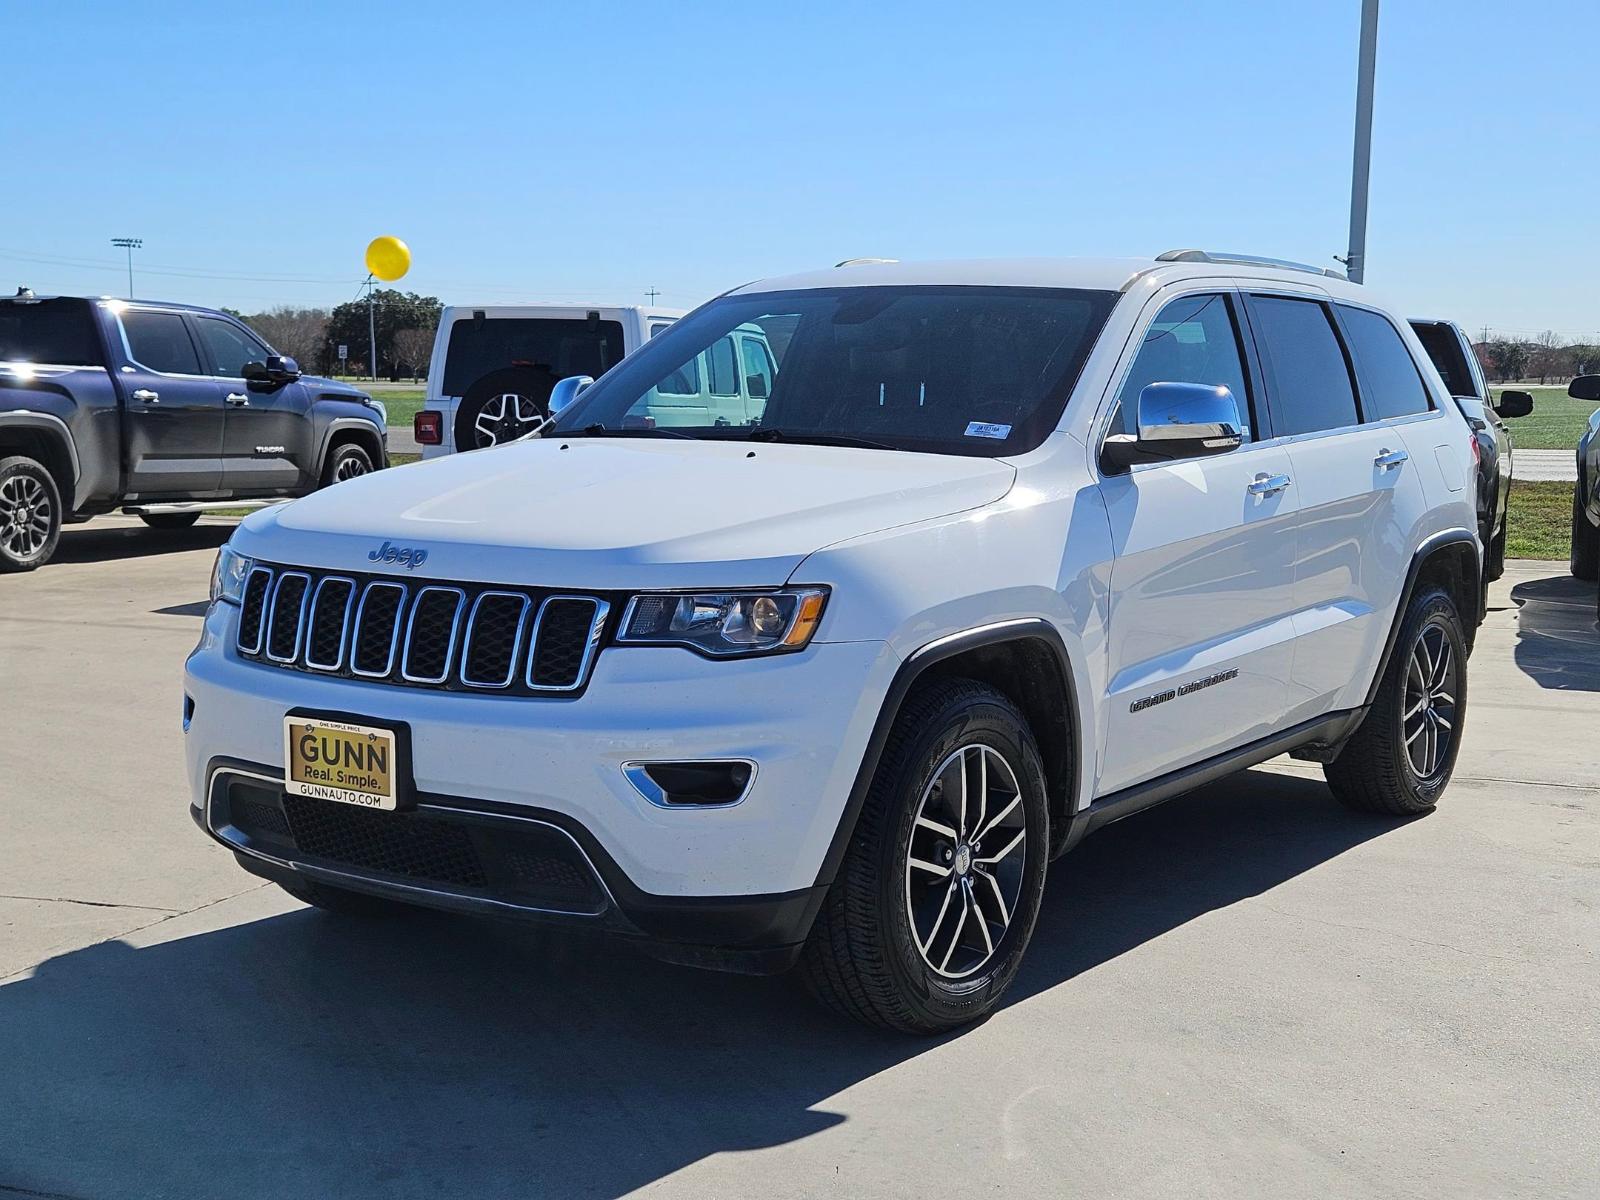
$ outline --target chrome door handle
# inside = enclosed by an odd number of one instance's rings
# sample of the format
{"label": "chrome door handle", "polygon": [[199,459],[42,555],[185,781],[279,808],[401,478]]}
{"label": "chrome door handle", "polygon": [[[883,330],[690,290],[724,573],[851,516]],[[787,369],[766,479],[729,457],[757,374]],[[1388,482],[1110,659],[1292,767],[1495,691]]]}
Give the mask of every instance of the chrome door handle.
{"label": "chrome door handle", "polygon": [[159,403],[159,394],[153,390],[140,388],[132,392],[132,398],[140,403],[152,405]]}
{"label": "chrome door handle", "polygon": [[228,393],[225,398],[227,404],[234,407],[243,407],[248,406],[249,402],[247,394],[242,393]]}
{"label": "chrome door handle", "polygon": [[1374,460],[1375,466],[1382,470],[1388,470],[1396,468],[1408,460],[1409,456],[1406,450],[1391,451],[1387,448],[1382,448]]}
{"label": "chrome door handle", "polygon": [[1260,496],[1269,496],[1286,490],[1292,482],[1290,476],[1283,474],[1270,475],[1263,473],[1256,475],[1253,481],[1247,485],[1247,490],[1250,494]]}

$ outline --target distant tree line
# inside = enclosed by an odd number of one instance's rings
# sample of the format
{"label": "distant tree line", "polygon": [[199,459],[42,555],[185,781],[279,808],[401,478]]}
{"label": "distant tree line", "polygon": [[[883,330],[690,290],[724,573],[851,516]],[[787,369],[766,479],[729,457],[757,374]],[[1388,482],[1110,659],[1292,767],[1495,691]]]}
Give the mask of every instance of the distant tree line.
{"label": "distant tree line", "polygon": [[[328,308],[280,306],[252,315],[226,309],[254,329],[279,353],[295,358],[304,371],[327,375],[341,368],[336,349],[341,343],[348,347],[348,359],[342,364],[345,372],[361,375],[370,374],[368,301],[364,298]],[[373,295],[378,375],[396,381],[404,378],[425,379],[443,303],[438,298],[382,288]]]}
{"label": "distant tree line", "polygon": [[1567,341],[1550,330],[1531,338],[1490,337],[1473,344],[1480,366],[1492,382],[1537,379],[1541,385],[1552,381],[1559,383],[1581,374],[1600,373],[1600,342]]}

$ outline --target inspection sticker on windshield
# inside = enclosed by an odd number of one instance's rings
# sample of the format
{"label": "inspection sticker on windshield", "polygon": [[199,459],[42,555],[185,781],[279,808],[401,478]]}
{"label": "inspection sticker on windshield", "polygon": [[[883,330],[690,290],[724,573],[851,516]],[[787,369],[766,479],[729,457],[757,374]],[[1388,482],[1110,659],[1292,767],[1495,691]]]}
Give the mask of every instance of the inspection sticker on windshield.
{"label": "inspection sticker on windshield", "polygon": [[979,437],[1003,440],[1010,436],[1012,428],[1010,424],[1003,424],[973,421],[968,424],[964,436],[973,437]]}

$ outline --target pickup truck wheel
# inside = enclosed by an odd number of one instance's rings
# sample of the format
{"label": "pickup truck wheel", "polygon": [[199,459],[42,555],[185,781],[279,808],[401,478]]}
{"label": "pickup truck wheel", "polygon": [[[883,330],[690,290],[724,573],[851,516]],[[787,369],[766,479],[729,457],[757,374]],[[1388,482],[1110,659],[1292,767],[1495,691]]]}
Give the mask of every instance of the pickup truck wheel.
{"label": "pickup truck wheel", "polygon": [[298,880],[292,883],[282,882],[278,885],[287,893],[304,903],[335,914],[359,917],[386,917],[419,911],[413,906],[363,893],[335,887],[309,880]]}
{"label": "pickup truck wheel", "polygon": [[1571,535],[1570,564],[1570,575],[1582,580],[1593,581],[1600,577],[1600,530],[1590,523],[1582,500],[1583,484],[1581,478],[1574,490]]}
{"label": "pickup truck wheel", "polygon": [[50,559],[58,544],[63,516],[60,496],[53,477],[40,463],[27,457],[15,456],[0,459],[0,574],[33,570]]}
{"label": "pickup truck wheel", "polygon": [[371,457],[363,447],[355,443],[344,443],[334,449],[324,466],[321,486],[325,487],[370,473],[374,470]]}
{"label": "pickup truck wheel", "polygon": [[1354,809],[1396,815],[1416,815],[1435,807],[1454,770],[1467,697],[1467,649],[1459,615],[1448,594],[1431,588],[1412,600],[1376,698],[1361,725],[1335,760],[1324,767],[1325,776],[1337,799]]}
{"label": "pickup truck wheel", "polygon": [[1039,911],[1049,844],[1046,788],[1041,759],[1025,718],[1003,694],[971,680],[943,679],[912,692],[895,723],[836,880],[824,902],[800,962],[807,984],[823,1003],[860,1021],[909,1033],[934,1034],[978,1019],[993,1011],[1018,969]]}
{"label": "pickup truck wheel", "polygon": [[186,513],[140,514],[140,520],[153,530],[164,531],[182,531],[195,525],[199,518],[199,512]]}
{"label": "pickup truck wheel", "polygon": [[455,424],[455,443],[458,450],[482,449],[515,440],[539,429],[549,419],[548,400],[556,379],[552,373],[528,367],[511,367],[490,372],[467,389],[460,403]]}

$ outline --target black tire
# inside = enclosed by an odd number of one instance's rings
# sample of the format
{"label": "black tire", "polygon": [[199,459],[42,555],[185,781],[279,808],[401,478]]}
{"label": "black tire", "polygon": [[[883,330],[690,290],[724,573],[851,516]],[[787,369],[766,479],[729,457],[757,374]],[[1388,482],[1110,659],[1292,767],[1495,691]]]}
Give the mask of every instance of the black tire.
{"label": "black tire", "polygon": [[1590,581],[1600,578],[1600,530],[1590,523],[1581,499],[1583,487],[1581,478],[1574,490],[1570,560],[1570,572],[1575,578]]}
{"label": "black tire", "polygon": [[199,519],[199,513],[140,514],[140,519],[151,529],[161,531],[181,531],[193,527]]}
{"label": "black tire", "polygon": [[16,573],[34,570],[52,558],[59,542],[63,516],[61,497],[53,477],[38,461],[22,456],[0,458],[0,573]]}
{"label": "black tire", "polygon": [[549,398],[557,378],[552,372],[531,367],[510,367],[489,372],[470,386],[463,395],[455,420],[455,447],[458,452],[502,444],[524,435],[549,418]]}
{"label": "black tire", "polygon": [[[827,1006],[864,1023],[910,1033],[931,1034],[963,1025],[990,1014],[1017,972],[1039,910],[1049,848],[1049,824],[1044,773],[1035,741],[1024,717],[1005,696],[984,684],[962,679],[941,679],[912,691],[891,732],[838,875],[823,904],[799,964],[808,988]],[[920,896],[922,872],[914,869],[912,838],[938,838],[919,818],[929,797],[940,798],[953,770],[963,782],[969,780],[969,753],[1004,782],[1000,764],[1009,771],[1020,805],[997,796],[992,803],[1013,826],[1001,830],[987,801],[984,818],[972,818],[972,831],[981,836],[987,820],[997,842],[1021,831],[1020,864],[1005,860],[984,870],[971,833],[946,856],[919,843],[917,858],[930,853],[952,865],[943,875],[933,873]],[[961,946],[970,907],[960,907],[960,920],[951,932],[944,906],[932,919],[926,941],[913,928],[916,912],[931,913],[942,888],[944,897],[972,907],[974,893],[982,899],[975,929],[990,946]],[[953,979],[933,964],[942,946],[947,969],[956,950],[975,958],[971,972]],[[982,915],[1008,910],[1009,923],[1002,926]],[[1002,889],[1016,889],[1008,906]],[[995,882],[1004,870],[1010,874],[1006,883]]]}
{"label": "black tire", "polygon": [[[1360,727],[1323,773],[1339,801],[1357,810],[1404,816],[1424,813],[1435,807],[1451,777],[1456,760],[1467,703],[1467,646],[1459,613],[1447,592],[1429,587],[1412,599],[1375,699]],[[1430,691],[1419,724],[1433,727],[1432,735],[1418,727],[1408,736],[1407,730],[1419,717],[1407,714],[1418,688],[1418,675],[1414,673],[1419,642],[1426,637],[1430,646],[1439,638],[1453,660],[1450,677],[1439,684],[1436,694],[1448,697],[1449,704],[1435,703],[1433,680],[1426,681]],[[1440,724],[1445,724],[1446,739],[1429,770],[1418,763],[1417,737],[1423,739],[1420,758],[1430,762],[1428,738],[1441,736]]]}
{"label": "black tire", "polygon": [[345,442],[333,448],[324,464],[320,486],[325,488],[348,479],[372,473],[374,466],[371,456],[367,450],[357,443]]}
{"label": "black tire", "polygon": [[416,907],[364,893],[348,890],[309,880],[297,880],[293,882],[280,882],[279,886],[290,895],[304,903],[338,915],[365,918],[392,917],[416,912]]}

